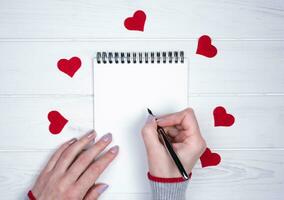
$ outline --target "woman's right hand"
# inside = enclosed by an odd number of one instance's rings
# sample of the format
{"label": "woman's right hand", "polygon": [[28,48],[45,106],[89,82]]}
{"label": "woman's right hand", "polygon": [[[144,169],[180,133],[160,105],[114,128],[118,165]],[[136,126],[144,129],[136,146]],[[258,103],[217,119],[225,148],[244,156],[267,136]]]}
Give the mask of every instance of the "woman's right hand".
{"label": "woman's right hand", "polygon": [[97,199],[100,194],[106,189],[108,185],[100,183],[95,183],[98,177],[118,154],[118,146],[114,146],[101,156],[97,158],[100,153],[112,142],[112,136],[110,133],[105,135],[98,141],[90,146],[87,150],[82,151],[86,146],[93,142],[97,134],[93,131],[78,140],[75,138],[63,144],[52,156],[45,167],[40,174],[35,184],[31,190],[34,196],[38,200],[52,200],[56,199],[69,200],[80,200],[84,199],[88,200],[92,199],[93,200]]}
{"label": "woman's right hand", "polygon": [[165,148],[159,139],[157,129],[157,125],[163,127],[171,140],[174,149],[188,174],[192,171],[192,169],[197,161],[205,150],[206,148],[206,144],[200,132],[199,128],[194,112],[191,108],[188,108],[179,112],[178,112],[157,117],[157,121],[150,114],[145,125],[142,130],[142,134],[146,148],[148,160],[149,172],[152,176],[166,178],[181,177],[181,175]]}

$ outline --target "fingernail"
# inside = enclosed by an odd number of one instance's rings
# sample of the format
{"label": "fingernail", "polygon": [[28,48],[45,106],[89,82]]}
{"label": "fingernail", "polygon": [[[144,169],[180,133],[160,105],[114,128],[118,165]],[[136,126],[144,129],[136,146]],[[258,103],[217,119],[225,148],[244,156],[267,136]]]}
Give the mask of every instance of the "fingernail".
{"label": "fingernail", "polygon": [[76,138],[72,138],[74,139],[69,140],[68,144],[71,144],[75,142],[76,141],[78,140]]}
{"label": "fingernail", "polygon": [[163,118],[159,118],[161,119],[157,119],[157,122],[160,122],[164,120]]}
{"label": "fingernail", "polygon": [[146,122],[148,123],[153,121],[154,117],[153,116],[149,114]]}
{"label": "fingernail", "polygon": [[115,147],[114,145],[111,149],[110,147],[110,152],[114,154],[118,152],[119,148],[119,146],[117,144]]}
{"label": "fingernail", "polygon": [[109,187],[107,184],[101,184],[97,189],[98,193],[101,194]]}
{"label": "fingernail", "polygon": [[112,134],[110,133],[108,133],[104,135],[101,139],[105,142],[107,142],[111,140],[112,138]]}
{"label": "fingernail", "polygon": [[91,138],[95,135],[95,131],[93,130],[91,130],[91,132],[90,130],[88,134],[87,132],[87,138]]}

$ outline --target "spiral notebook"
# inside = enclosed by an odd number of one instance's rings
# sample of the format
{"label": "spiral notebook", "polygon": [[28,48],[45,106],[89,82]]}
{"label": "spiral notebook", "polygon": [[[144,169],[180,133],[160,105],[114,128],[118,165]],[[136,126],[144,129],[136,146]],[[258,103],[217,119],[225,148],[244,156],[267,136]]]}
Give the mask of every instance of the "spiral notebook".
{"label": "spiral notebook", "polygon": [[155,115],[159,115],[178,111],[187,107],[188,97],[188,61],[183,51],[170,51],[166,52],[97,52],[93,61],[94,95],[94,128],[100,136],[108,132],[113,133],[113,140],[112,144],[118,144],[120,147],[120,152],[118,156],[107,170],[102,175],[99,180],[110,184],[108,192],[104,195],[107,199],[110,195],[123,194],[139,195],[144,194],[150,194],[149,185],[146,174],[148,170],[146,153],[141,134],[141,130],[148,115],[147,108],[151,109]]}

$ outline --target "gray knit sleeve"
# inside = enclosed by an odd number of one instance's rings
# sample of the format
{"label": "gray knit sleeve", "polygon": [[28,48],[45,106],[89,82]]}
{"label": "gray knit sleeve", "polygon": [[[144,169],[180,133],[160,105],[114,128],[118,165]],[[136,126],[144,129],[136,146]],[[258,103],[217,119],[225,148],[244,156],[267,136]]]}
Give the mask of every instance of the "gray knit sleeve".
{"label": "gray knit sleeve", "polygon": [[186,198],[186,191],[188,184],[189,181],[180,182],[174,183],[167,183],[157,182],[150,180],[149,179],[152,192],[152,200],[185,200]]}

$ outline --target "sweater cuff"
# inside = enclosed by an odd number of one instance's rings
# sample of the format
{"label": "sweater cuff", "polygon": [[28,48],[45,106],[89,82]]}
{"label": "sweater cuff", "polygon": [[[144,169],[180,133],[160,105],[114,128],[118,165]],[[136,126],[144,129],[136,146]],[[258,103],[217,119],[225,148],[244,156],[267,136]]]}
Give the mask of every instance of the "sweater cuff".
{"label": "sweater cuff", "polygon": [[[152,176],[148,171],[148,178],[150,181],[150,185],[152,192],[152,200],[185,200],[186,198],[186,191],[189,181],[185,180],[181,177],[169,178],[164,178]],[[189,177],[191,177],[191,173],[190,172]]]}
{"label": "sweater cuff", "polygon": [[33,194],[31,190],[30,190],[27,195],[29,198],[29,200],[36,200],[36,199]]}
{"label": "sweater cuff", "polygon": [[[148,172],[147,175],[149,180],[156,182],[165,183],[175,183],[182,182],[187,181],[185,180],[181,177],[165,178],[161,177],[157,177],[150,174],[150,172]],[[189,180],[191,177],[192,173],[189,174]]]}

